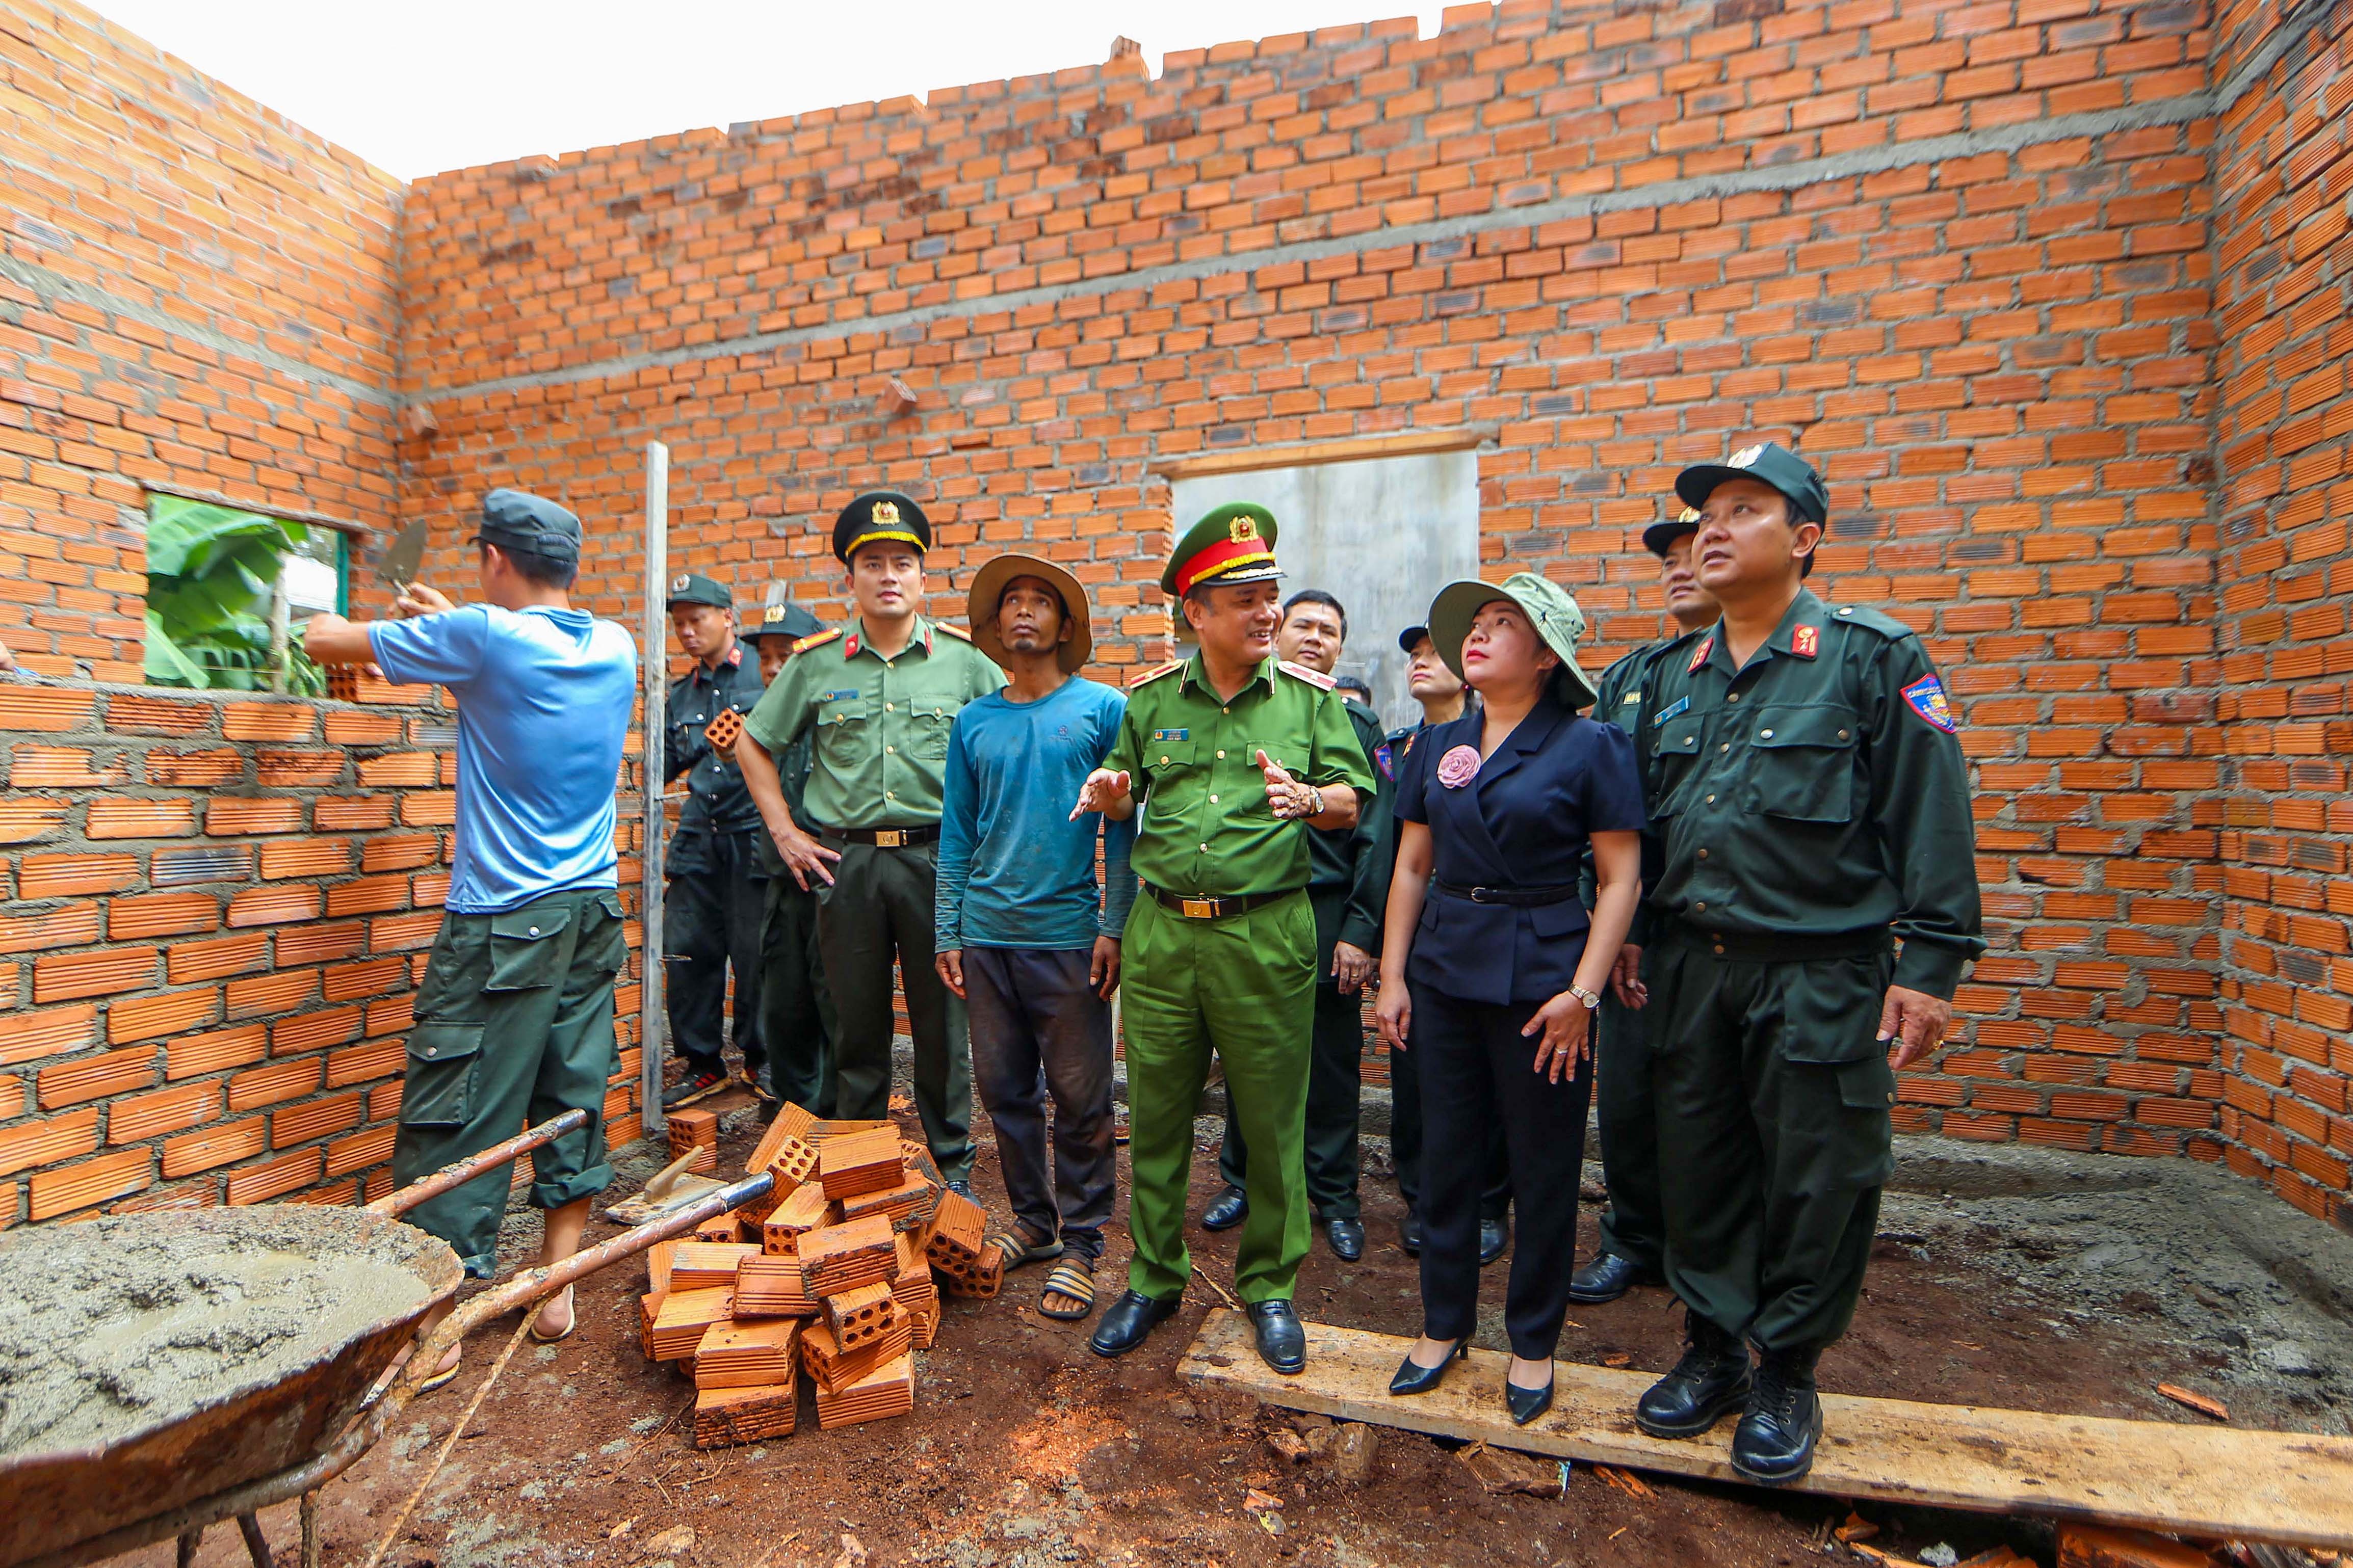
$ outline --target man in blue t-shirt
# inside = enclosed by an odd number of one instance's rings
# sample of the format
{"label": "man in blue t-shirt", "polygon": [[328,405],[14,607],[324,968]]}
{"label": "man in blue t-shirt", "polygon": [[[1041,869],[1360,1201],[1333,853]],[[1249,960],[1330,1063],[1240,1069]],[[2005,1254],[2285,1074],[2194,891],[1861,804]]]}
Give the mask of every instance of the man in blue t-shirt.
{"label": "man in blue t-shirt", "polygon": [[[976,573],[967,606],[974,644],[1008,673],[1004,689],[967,702],[955,716],[946,755],[935,898],[935,963],[945,984],[967,1002],[975,1087],[993,1122],[1014,1227],[993,1239],[1008,1266],[1060,1258],[1043,1288],[1039,1311],[1052,1319],[1083,1319],[1094,1304],[1093,1271],[1113,1202],[1113,1028],[1109,1000],[1119,981],[1120,939],[1136,889],[1128,865],[1134,822],[1110,822],[1102,829],[1104,887],[1097,885],[1097,816],[1075,820],[1067,805],[1113,747],[1125,710],[1120,692],[1075,676],[1092,650],[1088,602],[1075,576],[1046,562],[1017,554],[990,561]],[[1044,1100],[1054,1100],[1052,1177],[1049,1181]]]}
{"label": "man in blue t-shirt", "polygon": [[[459,698],[454,869],[443,921],[415,1003],[393,1163],[394,1181],[404,1184],[572,1108],[587,1111],[588,1124],[534,1152],[532,1203],[547,1212],[540,1263],[558,1262],[576,1250],[592,1200],[611,1180],[601,1113],[607,1081],[617,1067],[613,979],[627,959],[623,911],[617,890],[616,786],[637,684],[637,648],[624,629],[568,604],[582,547],[579,521],[557,503],[501,489],[486,496],[476,539],[482,603],[460,608],[424,584],[408,584],[396,602],[397,621],[361,624],[322,614],[305,630],[305,649],[319,663],[375,663],[392,682],[445,685]],[[471,1276],[491,1275],[510,1181],[504,1165],[406,1213],[405,1219],[449,1243]],[[569,1289],[543,1305],[533,1331],[552,1342],[576,1326]],[[455,1350],[434,1380],[455,1374]]]}

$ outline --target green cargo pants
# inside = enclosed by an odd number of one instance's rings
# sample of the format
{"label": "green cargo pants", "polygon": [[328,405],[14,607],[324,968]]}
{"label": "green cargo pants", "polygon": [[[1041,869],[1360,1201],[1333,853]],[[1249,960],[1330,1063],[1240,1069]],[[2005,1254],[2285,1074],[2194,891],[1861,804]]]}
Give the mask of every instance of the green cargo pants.
{"label": "green cargo pants", "polygon": [[836,1095],[831,1046],[839,1028],[817,942],[817,898],[786,872],[771,875],[765,883],[760,948],[759,1019],[772,1092],[780,1100],[799,1105],[824,1119],[834,1116]]}
{"label": "green cargo pants", "polygon": [[928,1148],[946,1181],[965,1180],[974,1162],[969,1132],[973,1079],[965,1003],[947,989],[934,967],[934,845],[887,848],[853,843],[820,834],[820,842],[842,854],[832,867],[835,881],[817,889],[818,941],[839,1029],[835,1037],[836,1116],[857,1121],[887,1118],[892,1074],[893,966],[906,999],[913,1049],[913,1092]]}
{"label": "green cargo pants", "polygon": [[1192,1269],[1184,1237],[1195,1121],[1213,1049],[1222,1063],[1229,1101],[1251,1152],[1247,1173],[1249,1213],[1240,1232],[1235,1268],[1235,1287],[1243,1302],[1290,1298],[1311,1237],[1303,1150],[1316,955],[1315,925],[1304,890],[1261,908],[1215,920],[1187,920],[1146,894],[1136,900],[1125,929],[1121,984],[1130,1103],[1132,1289],[1163,1300],[1181,1294]]}
{"label": "green cargo pants", "polygon": [[1722,1330],[1770,1351],[1824,1345],[1845,1332],[1857,1308],[1883,1187],[1891,1173],[1894,1077],[1875,1033],[1894,962],[1883,937],[1869,952],[1799,960],[1720,956],[1701,939],[1669,938],[1643,953],[1665,1233],[1667,1282],[1680,1299]]}
{"label": "green cargo pants", "polygon": [[[588,1111],[588,1124],[533,1152],[533,1205],[549,1210],[602,1191],[611,1181],[602,1112],[608,1079],[618,1066],[614,1021],[614,978],[627,959],[624,917],[617,891],[584,888],[558,892],[496,915],[446,914],[430,954],[406,1046],[406,1074],[393,1158],[393,1180],[403,1185],[573,1108]],[[408,1212],[406,1221],[448,1242],[473,1278],[495,1272],[497,1238],[510,1185],[511,1165],[504,1164]]]}

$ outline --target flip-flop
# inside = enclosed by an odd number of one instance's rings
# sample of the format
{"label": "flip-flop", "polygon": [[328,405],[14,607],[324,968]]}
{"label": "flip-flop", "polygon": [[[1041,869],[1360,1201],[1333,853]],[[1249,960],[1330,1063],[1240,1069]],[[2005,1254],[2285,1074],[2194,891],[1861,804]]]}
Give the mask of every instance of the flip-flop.
{"label": "flip-flop", "polygon": [[989,1245],[996,1247],[1003,1256],[1003,1269],[1009,1270],[1033,1262],[1055,1259],[1063,1256],[1066,1247],[1059,1240],[1049,1242],[1032,1242],[1018,1228],[998,1234],[990,1239]]}
{"label": "flip-flop", "polygon": [[433,1392],[452,1383],[463,1369],[462,1357],[424,1381],[417,1386],[420,1394]]}
{"label": "flip-flop", "polygon": [[[571,1286],[567,1286],[560,1293],[573,1310],[570,1323],[563,1331],[553,1334],[546,1334],[540,1331],[538,1308],[534,1308],[531,1333],[532,1339],[542,1343],[555,1343],[571,1336],[579,1328],[579,1318]],[[552,1295],[538,1305],[543,1307],[556,1299]]]}
{"label": "flip-flop", "polygon": [[[1095,1303],[1095,1285],[1092,1271],[1093,1259],[1082,1254],[1072,1254],[1059,1263],[1049,1276],[1042,1289],[1039,1310],[1042,1316],[1060,1321],[1077,1321],[1089,1316]],[[1082,1303],[1074,1310],[1049,1308],[1045,1303],[1047,1298],[1057,1295]]]}

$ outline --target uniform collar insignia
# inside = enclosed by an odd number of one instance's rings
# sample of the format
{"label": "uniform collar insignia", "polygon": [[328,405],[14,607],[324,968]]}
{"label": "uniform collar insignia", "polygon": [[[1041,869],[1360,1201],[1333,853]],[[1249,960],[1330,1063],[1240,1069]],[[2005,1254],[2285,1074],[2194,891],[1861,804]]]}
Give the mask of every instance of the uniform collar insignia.
{"label": "uniform collar insignia", "polygon": [[851,632],[844,640],[844,657],[846,660],[856,657],[860,647],[860,634]]}
{"label": "uniform collar insignia", "polygon": [[1811,659],[1818,657],[1820,645],[1820,628],[1812,625],[1802,624],[1794,627],[1791,634],[1790,651],[1798,657]]}
{"label": "uniform collar insignia", "polygon": [[1712,654],[1715,640],[1713,633],[1709,633],[1697,646],[1686,668],[1686,674],[1695,672],[1706,663]]}
{"label": "uniform collar insignia", "polygon": [[740,667],[743,661],[743,652],[741,645],[738,643],[731,647],[725,661],[732,668]]}

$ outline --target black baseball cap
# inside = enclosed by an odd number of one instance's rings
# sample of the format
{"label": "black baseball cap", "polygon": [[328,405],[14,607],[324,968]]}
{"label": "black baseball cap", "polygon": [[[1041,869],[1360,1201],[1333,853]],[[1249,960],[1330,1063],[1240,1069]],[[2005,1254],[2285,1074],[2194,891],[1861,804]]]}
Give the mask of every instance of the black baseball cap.
{"label": "black baseball cap", "polygon": [[[1827,525],[1827,490],[1820,475],[1811,465],[1778,443],[1760,443],[1738,449],[1725,464],[1701,464],[1684,468],[1677,477],[1674,487],[1679,497],[1691,508],[1701,508],[1716,487],[1729,479],[1744,478],[1765,483],[1786,496],[1799,519]],[[1800,575],[1810,574],[1818,551],[1806,557]]]}
{"label": "black baseball cap", "polygon": [[1641,538],[1644,548],[1663,560],[1670,546],[1678,539],[1697,532],[1701,517],[1695,507],[1684,506],[1676,517],[1651,524],[1643,531]]}
{"label": "black baseball cap", "polygon": [[1399,633],[1398,641],[1400,650],[1410,656],[1416,645],[1430,636],[1429,627],[1425,625],[1414,625],[1407,627]]}
{"label": "black baseball cap", "polygon": [[580,555],[583,535],[577,517],[558,503],[523,491],[498,488],[485,495],[476,541],[558,562],[576,563]]}

